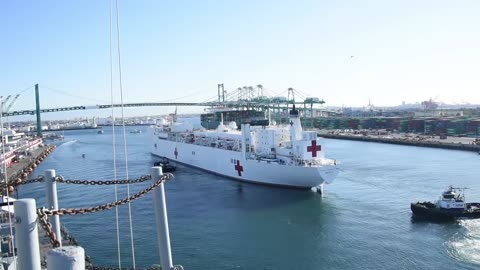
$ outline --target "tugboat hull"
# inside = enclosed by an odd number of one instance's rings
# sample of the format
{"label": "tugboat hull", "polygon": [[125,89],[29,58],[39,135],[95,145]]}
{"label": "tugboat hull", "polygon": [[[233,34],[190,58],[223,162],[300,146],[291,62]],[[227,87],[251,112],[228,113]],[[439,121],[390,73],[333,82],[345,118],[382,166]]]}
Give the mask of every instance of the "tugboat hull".
{"label": "tugboat hull", "polygon": [[433,220],[443,221],[454,220],[458,218],[480,218],[480,203],[465,203],[465,209],[449,209],[437,208],[434,203],[430,202],[418,202],[416,203],[411,203],[411,209],[414,215],[414,216],[423,218]]}

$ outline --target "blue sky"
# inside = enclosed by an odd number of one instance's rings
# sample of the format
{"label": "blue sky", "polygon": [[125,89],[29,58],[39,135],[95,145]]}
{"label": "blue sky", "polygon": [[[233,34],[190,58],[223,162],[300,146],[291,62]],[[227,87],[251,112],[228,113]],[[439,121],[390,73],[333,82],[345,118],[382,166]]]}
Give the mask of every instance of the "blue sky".
{"label": "blue sky", "polygon": [[[479,17],[480,1],[367,1],[142,1],[119,1],[124,94],[125,102],[160,101],[172,100],[200,102],[215,97],[217,83],[224,83],[228,91],[240,86],[261,84],[271,93],[286,93],[287,88],[292,87],[312,96],[322,98],[330,105],[360,106],[367,104],[369,99],[376,105],[397,105],[403,101],[412,102],[433,98],[448,103],[480,103],[480,52]],[[0,83],[0,95],[14,94],[36,83],[40,85],[43,107],[98,104],[110,101],[109,36],[109,1],[4,1],[0,2]],[[23,93],[13,109],[29,109],[34,107],[33,88]],[[172,108],[146,108],[141,110],[127,110],[128,114],[168,113]],[[116,102],[119,100],[117,69],[115,75]],[[109,111],[93,111],[87,115],[109,115]],[[65,117],[79,115],[72,113],[65,113]]]}

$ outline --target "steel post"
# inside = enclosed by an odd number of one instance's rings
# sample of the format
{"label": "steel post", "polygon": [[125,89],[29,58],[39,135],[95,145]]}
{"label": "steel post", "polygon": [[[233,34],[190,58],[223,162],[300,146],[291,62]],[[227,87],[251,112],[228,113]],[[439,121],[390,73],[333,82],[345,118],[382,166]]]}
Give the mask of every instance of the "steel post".
{"label": "steel post", "polygon": [[83,248],[78,246],[64,246],[66,247],[61,247],[49,250],[47,257],[48,266],[48,270],[85,270],[85,253]]}
{"label": "steel post", "polygon": [[[58,210],[58,206],[57,187],[55,180],[56,174],[55,170],[45,170],[46,188],[46,193],[47,209],[54,210]],[[50,217],[49,216],[49,220],[52,225],[52,228],[56,235],[57,239],[60,243],[60,247],[62,245],[61,242],[62,237],[61,236],[61,230],[59,216],[55,215]]]}
{"label": "steel post", "polygon": [[17,250],[18,258],[17,270],[41,270],[40,252],[37,223],[36,204],[34,199],[20,199],[14,202],[14,210],[16,217],[15,229],[16,233],[15,238]]}
{"label": "steel post", "polygon": [[[171,269],[173,266],[170,243],[168,221],[164,185],[162,182],[154,191],[154,204],[156,220],[157,228],[157,234],[161,264],[162,269]],[[151,174],[154,181],[158,180],[162,175],[162,167],[151,167]]]}

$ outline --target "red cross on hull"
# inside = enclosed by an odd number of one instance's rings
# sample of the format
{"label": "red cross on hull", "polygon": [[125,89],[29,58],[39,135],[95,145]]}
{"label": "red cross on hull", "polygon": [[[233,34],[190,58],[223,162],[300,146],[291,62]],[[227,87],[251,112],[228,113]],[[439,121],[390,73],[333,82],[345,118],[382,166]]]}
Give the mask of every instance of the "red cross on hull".
{"label": "red cross on hull", "polygon": [[307,152],[312,152],[312,157],[317,157],[317,151],[321,151],[321,146],[319,145],[317,145],[317,141],[316,140],[312,140],[311,142],[311,146],[308,146],[307,148]]}
{"label": "red cross on hull", "polygon": [[240,165],[240,161],[238,159],[237,162],[235,166],[234,167],[237,172],[238,172],[238,176],[242,176],[243,168],[244,167]]}

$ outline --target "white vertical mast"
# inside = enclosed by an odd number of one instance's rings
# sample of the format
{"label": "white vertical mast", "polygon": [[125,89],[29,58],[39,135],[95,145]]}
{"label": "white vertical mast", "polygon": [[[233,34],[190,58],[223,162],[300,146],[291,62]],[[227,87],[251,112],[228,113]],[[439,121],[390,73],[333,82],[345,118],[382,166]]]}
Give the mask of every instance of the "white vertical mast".
{"label": "white vertical mast", "polygon": [[291,109],[289,113],[290,119],[290,123],[289,121],[290,128],[290,132],[291,140],[293,141],[297,140],[301,140],[302,127],[301,124],[298,109],[297,111],[294,104],[292,110]]}

